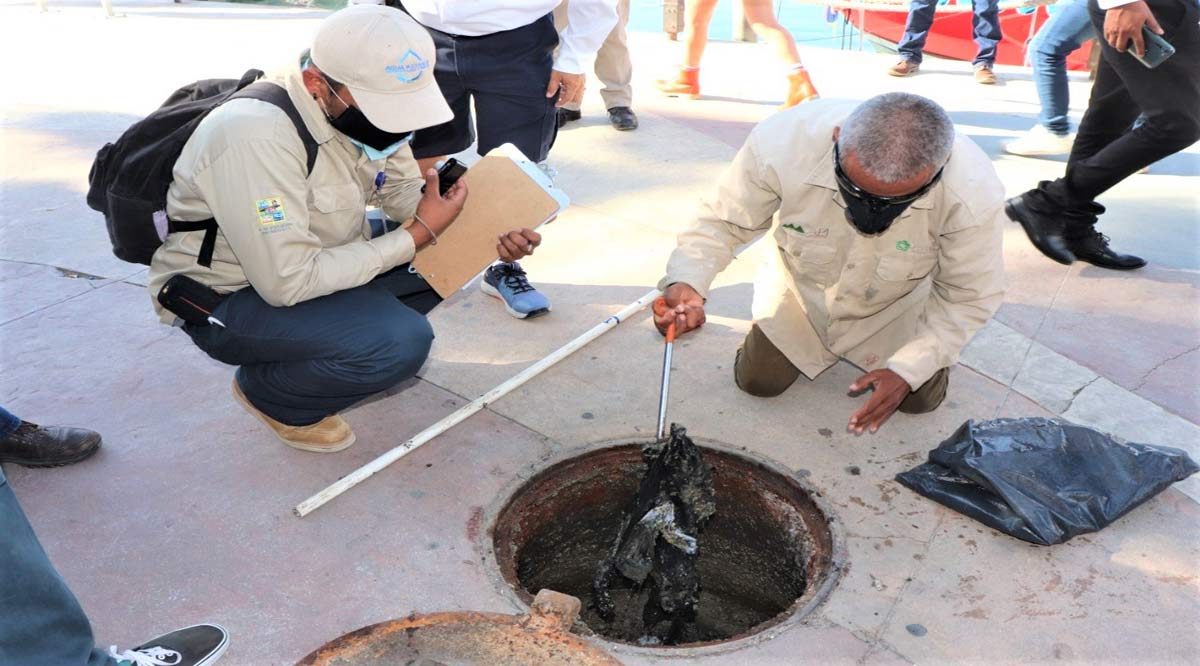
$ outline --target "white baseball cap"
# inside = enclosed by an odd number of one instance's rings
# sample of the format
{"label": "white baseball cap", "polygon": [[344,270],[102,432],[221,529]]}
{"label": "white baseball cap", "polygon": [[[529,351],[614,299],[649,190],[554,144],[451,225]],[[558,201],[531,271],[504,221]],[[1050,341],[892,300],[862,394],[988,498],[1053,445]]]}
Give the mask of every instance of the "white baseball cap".
{"label": "white baseball cap", "polygon": [[310,53],[312,63],[331,78],[349,88],[358,107],[372,124],[385,132],[402,133],[449,122],[454,116],[436,83],[433,72],[436,50],[428,31],[403,11],[380,5],[352,5],[334,13],[322,21],[316,32]]}

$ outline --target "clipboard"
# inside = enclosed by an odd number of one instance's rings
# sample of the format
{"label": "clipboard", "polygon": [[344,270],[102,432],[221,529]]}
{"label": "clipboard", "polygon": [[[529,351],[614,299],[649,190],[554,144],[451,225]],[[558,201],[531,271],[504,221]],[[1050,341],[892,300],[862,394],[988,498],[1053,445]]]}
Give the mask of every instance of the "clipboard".
{"label": "clipboard", "polygon": [[470,282],[497,259],[496,239],[500,234],[523,227],[533,229],[555,217],[570,202],[564,192],[554,188],[545,174],[509,143],[490,152],[469,169],[463,177],[468,187],[467,201],[457,219],[438,239],[437,245],[428,245],[419,251],[412,262],[412,268],[424,278],[442,298],[447,298]]}

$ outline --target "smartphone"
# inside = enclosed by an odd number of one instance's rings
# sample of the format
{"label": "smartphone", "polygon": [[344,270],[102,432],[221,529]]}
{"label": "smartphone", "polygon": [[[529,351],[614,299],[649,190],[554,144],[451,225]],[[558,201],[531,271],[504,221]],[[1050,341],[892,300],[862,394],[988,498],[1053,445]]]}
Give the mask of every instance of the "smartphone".
{"label": "smartphone", "polygon": [[[443,197],[451,187],[464,175],[467,170],[466,165],[454,158],[448,158],[438,170],[439,186],[439,192]],[[423,185],[421,192],[425,193],[425,188]]]}
{"label": "smartphone", "polygon": [[1151,31],[1145,24],[1142,29],[1145,47],[1145,56],[1138,56],[1130,46],[1128,53],[1148,68],[1152,69],[1158,66],[1175,53],[1176,49],[1161,36]]}

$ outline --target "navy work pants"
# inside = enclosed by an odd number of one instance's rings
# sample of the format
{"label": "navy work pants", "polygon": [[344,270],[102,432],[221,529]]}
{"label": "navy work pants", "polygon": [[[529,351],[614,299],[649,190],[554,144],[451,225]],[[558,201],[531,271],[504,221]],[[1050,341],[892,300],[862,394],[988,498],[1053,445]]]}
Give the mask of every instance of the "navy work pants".
{"label": "navy work pants", "polygon": [[4,474],[0,468],[0,664],[27,666],[115,666],[116,661],[95,647],[91,626],[77,600],[53,566],[33,531]]}
{"label": "navy work pants", "polygon": [[280,423],[296,426],[309,425],[414,376],[427,358],[434,335],[425,315],[442,300],[421,277],[408,271],[407,264],[385,273],[365,285],[285,307],[270,306],[249,286],[226,297],[212,314],[226,326],[184,326],[196,345],[217,361],[239,366],[235,378],[247,399],[258,409]]}
{"label": "navy work pants", "polygon": [[[480,36],[457,36],[429,29],[436,48],[435,78],[441,91],[455,116],[448,123],[416,131],[411,144],[414,156],[420,159],[457,153],[470,147],[478,131],[478,153],[482,155],[505,143],[512,143],[529,159],[539,163],[545,160],[557,134],[556,95],[550,99],[545,96],[559,39],[551,14],[546,15],[530,24],[516,29]],[[479,118],[472,124],[471,101]]]}

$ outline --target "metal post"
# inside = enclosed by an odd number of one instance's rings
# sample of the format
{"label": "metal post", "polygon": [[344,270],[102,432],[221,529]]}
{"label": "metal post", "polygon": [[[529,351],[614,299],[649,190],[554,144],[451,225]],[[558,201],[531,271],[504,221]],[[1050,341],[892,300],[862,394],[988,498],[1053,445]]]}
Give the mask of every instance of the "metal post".
{"label": "metal post", "polygon": [[685,9],[684,0],[663,0],[663,29],[667,34],[670,40],[676,41],[678,34],[684,31],[685,27]]}
{"label": "metal post", "polygon": [[732,37],[734,41],[753,42],[757,41],[757,37],[744,15],[744,10],[740,0],[734,0],[732,16]]}

